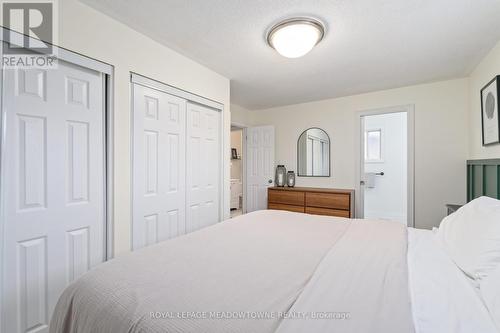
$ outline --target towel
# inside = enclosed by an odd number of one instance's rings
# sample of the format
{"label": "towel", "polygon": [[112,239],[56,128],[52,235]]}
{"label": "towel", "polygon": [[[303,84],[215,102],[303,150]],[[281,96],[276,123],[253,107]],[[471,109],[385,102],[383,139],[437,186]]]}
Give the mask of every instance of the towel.
{"label": "towel", "polygon": [[376,173],[371,172],[369,173],[365,173],[365,187],[370,188],[375,188],[375,183]]}

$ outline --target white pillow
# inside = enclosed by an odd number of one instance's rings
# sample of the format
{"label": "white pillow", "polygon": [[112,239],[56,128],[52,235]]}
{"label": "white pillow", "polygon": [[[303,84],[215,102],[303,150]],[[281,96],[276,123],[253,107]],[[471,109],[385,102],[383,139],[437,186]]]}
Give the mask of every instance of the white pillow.
{"label": "white pillow", "polygon": [[470,202],[461,208],[456,212],[444,218],[441,223],[437,234],[447,252],[457,265],[468,275],[480,283],[490,274],[493,272],[500,263],[500,200],[487,197],[480,197]]}
{"label": "white pillow", "polygon": [[481,295],[486,306],[498,329],[500,330],[500,265],[489,277],[484,280],[480,287]]}

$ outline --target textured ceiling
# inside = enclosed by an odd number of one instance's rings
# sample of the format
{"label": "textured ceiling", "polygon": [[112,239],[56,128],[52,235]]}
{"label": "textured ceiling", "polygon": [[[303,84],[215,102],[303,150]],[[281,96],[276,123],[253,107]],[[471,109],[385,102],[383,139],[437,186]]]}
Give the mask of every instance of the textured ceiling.
{"label": "textured ceiling", "polygon": [[[261,0],[80,0],[161,43],[231,79],[231,102],[252,109],[258,109],[336,97],[420,83],[466,76],[500,38],[500,0]],[[326,24],[327,32],[323,41],[303,58],[289,59],[280,56],[265,43],[265,32],[273,23],[291,16],[312,16],[320,19]]]}

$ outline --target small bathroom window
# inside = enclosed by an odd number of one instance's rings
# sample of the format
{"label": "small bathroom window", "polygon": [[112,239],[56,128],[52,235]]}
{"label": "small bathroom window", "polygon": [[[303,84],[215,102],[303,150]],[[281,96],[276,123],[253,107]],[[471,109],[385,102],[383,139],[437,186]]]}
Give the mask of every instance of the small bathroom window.
{"label": "small bathroom window", "polygon": [[365,130],[365,162],[382,162],[382,129],[376,129],[374,130]]}

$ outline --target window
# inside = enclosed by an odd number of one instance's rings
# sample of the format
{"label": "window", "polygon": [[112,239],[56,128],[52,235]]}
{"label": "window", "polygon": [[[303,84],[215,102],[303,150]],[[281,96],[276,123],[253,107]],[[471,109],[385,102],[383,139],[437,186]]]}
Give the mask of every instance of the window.
{"label": "window", "polygon": [[382,150],[381,141],[382,133],[380,128],[376,130],[369,130],[365,131],[365,162],[382,162]]}

